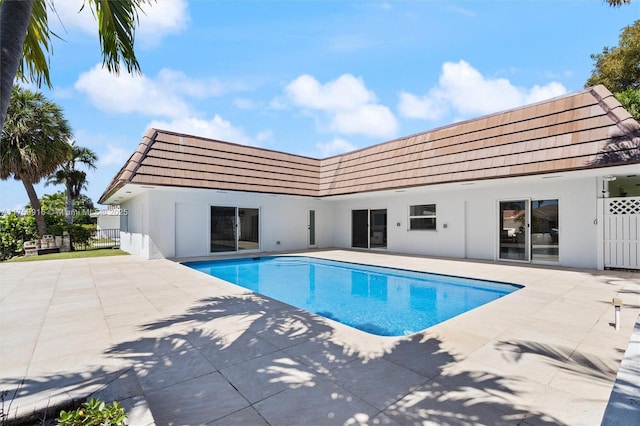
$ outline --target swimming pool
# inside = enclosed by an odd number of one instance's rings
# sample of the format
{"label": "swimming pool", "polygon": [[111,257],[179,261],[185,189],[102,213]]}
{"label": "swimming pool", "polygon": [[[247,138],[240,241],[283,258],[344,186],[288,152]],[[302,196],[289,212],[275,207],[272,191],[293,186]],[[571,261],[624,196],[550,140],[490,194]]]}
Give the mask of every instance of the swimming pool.
{"label": "swimming pool", "polygon": [[307,311],[315,313],[369,333],[384,336],[401,336],[417,332],[518,290],[521,286],[513,284],[403,270],[297,256],[278,256],[208,261],[188,262],[184,265]]}

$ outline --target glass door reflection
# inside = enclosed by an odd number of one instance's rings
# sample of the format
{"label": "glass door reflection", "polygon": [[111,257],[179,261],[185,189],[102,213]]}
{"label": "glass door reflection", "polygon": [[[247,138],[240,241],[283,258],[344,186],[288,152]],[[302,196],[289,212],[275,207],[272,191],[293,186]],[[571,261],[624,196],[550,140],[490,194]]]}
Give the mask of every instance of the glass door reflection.
{"label": "glass door reflection", "polygon": [[540,200],[531,201],[531,252],[532,260],[544,262],[559,262],[559,228],[558,199]]}
{"label": "glass door reflection", "polygon": [[528,239],[527,204],[527,200],[517,200],[515,201],[501,201],[499,209],[500,230],[499,243],[499,259],[512,260],[529,261]]}

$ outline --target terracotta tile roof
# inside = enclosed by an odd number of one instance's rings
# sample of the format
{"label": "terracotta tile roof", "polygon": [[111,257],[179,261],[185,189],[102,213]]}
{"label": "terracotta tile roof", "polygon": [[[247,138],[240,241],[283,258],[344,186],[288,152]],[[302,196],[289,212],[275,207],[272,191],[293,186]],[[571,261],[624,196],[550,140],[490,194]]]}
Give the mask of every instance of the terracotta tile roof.
{"label": "terracotta tile roof", "polygon": [[640,162],[640,126],[604,86],[597,86],[543,102],[443,127],[321,160],[259,148],[153,129],[149,130],[135,152],[116,175],[99,201],[105,201],[126,183],[312,196],[320,197],[434,184],[557,172]]}

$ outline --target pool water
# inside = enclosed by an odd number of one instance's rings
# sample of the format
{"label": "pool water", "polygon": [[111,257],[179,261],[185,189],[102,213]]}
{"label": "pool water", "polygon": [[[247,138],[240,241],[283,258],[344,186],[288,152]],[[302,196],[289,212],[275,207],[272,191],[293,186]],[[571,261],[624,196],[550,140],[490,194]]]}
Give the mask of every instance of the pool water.
{"label": "pool water", "polygon": [[188,262],[184,265],[307,311],[323,316],[369,333],[384,336],[401,336],[417,332],[518,290],[521,286],[513,284],[418,272],[296,256],[279,256],[195,262]]}

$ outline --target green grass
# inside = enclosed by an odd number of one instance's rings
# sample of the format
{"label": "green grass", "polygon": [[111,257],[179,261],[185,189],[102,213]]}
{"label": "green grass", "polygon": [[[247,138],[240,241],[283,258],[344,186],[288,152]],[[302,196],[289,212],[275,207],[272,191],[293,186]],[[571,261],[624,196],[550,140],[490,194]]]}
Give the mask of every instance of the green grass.
{"label": "green grass", "polygon": [[21,262],[36,261],[60,259],[84,258],[123,255],[128,255],[128,253],[119,249],[106,248],[102,249],[97,249],[60,253],[55,253],[43,255],[26,257],[24,256],[13,258],[6,262]]}

